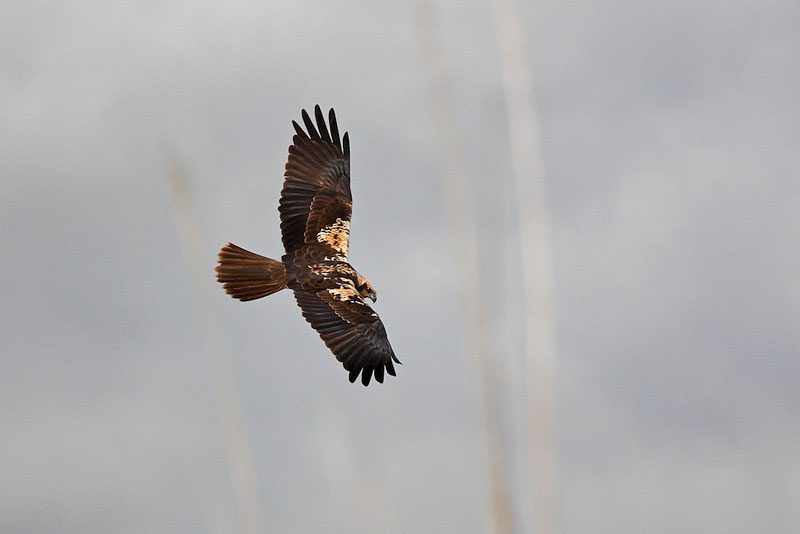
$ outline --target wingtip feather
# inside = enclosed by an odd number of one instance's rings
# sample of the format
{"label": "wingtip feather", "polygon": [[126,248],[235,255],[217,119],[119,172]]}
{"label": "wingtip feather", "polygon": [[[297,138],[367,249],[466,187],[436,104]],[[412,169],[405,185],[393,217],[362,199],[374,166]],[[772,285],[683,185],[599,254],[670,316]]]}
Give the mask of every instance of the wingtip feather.
{"label": "wingtip feather", "polygon": [[365,387],[368,386],[372,377],[373,372],[373,368],[369,367],[371,368],[363,368],[362,373],[362,383]]}
{"label": "wingtip feather", "polygon": [[304,108],[301,113],[303,121],[310,136],[312,140],[316,140],[320,138],[320,136],[315,127],[307,111]]}
{"label": "wingtip feather", "polygon": [[324,116],[321,109],[319,105],[315,105],[315,116],[317,123],[317,127],[322,138],[324,140],[331,143],[331,138],[329,134],[328,130],[326,126]]}
{"label": "wingtip feather", "polygon": [[298,137],[303,140],[308,140],[308,137],[306,133],[300,125],[294,120],[292,120],[292,124],[296,132],[296,136],[293,140],[296,145],[298,141],[297,138]]}
{"label": "wingtip feather", "polygon": [[342,151],[342,146],[335,114],[334,109],[330,107],[329,114],[329,120],[330,130],[332,138],[332,141],[336,146],[341,154]]}

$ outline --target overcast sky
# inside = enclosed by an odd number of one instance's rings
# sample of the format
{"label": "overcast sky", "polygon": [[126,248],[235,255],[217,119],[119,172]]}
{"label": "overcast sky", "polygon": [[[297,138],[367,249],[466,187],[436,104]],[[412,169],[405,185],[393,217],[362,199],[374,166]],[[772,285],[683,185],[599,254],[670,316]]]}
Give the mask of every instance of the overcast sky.
{"label": "overcast sky", "polygon": [[[2,260],[0,324],[0,532],[233,532],[242,528],[224,455],[224,428],[203,320],[176,222],[167,155],[180,158],[191,180],[190,194],[215,305],[222,318],[240,388],[265,526],[271,532],[484,532],[490,525],[475,364],[464,348],[457,272],[443,211],[438,141],[412,3],[300,2],[141,2],[123,7],[107,2],[6,2],[0,5],[0,241]],[[557,376],[560,533],[721,532],[797,532],[800,528],[800,35],[800,5],[795,1],[559,2],[549,0],[522,5],[535,84],[554,244],[559,356]],[[228,241],[277,258],[281,253],[277,204],[293,119],[316,103],[335,107],[341,128],[351,133],[354,208],[350,260],[377,287],[379,311],[402,366],[382,385],[355,385],[305,322],[288,291],[245,305],[225,296],[212,277],[218,247]],[[490,322],[507,361],[499,365],[517,385],[522,336],[519,255],[501,77],[490,2],[435,1],[471,180],[482,205],[475,215],[490,277]],[[518,507],[519,532],[528,527]]]}

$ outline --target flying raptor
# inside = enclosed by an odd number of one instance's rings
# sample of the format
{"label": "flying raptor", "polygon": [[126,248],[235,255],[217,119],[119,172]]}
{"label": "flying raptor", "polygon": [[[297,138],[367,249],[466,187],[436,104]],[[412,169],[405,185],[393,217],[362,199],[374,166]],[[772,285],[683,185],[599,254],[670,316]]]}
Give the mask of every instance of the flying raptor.
{"label": "flying raptor", "polygon": [[293,120],[295,132],[289,153],[279,205],[282,239],[285,253],[280,261],[261,256],[230,243],[220,250],[216,270],[217,278],[229,295],[242,301],[259,299],[288,287],[292,290],[305,318],[349,373],[349,381],[354,382],[361,373],[361,382],[367,387],[373,375],[382,384],[385,372],[395,377],[394,363],[400,363],[390,346],[384,326],[379,317],[363,299],[370,298],[374,303],[377,297],[374,287],[350,265],[348,258],[349,236],[352,202],[350,183],[350,153],[348,132],[340,138],[334,110],[329,111],[329,131],[320,107],[315,106],[316,127],[306,110],[301,110],[305,130]]}

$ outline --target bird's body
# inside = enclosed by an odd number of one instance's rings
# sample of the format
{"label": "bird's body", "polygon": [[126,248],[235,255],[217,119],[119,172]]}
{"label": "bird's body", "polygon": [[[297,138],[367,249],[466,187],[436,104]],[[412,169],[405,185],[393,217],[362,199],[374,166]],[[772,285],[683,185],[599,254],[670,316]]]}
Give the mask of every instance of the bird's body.
{"label": "bird's body", "polygon": [[307,133],[294,121],[296,134],[290,147],[279,207],[284,254],[281,261],[270,259],[228,243],[220,252],[217,278],[231,296],[244,301],[258,299],[288,287],[292,290],[305,318],[348,371],[352,383],[361,374],[362,384],[368,385],[373,374],[378,382],[383,382],[384,372],[395,376],[394,363],[400,363],[394,354],[379,316],[364,302],[365,297],[376,301],[376,293],[371,284],[350,265],[348,257],[350,220],[352,205],[349,170],[350,155],[348,133],[340,140],[334,110],[329,113],[330,133],[318,105],[315,109],[316,127],[304,109],[302,114]]}

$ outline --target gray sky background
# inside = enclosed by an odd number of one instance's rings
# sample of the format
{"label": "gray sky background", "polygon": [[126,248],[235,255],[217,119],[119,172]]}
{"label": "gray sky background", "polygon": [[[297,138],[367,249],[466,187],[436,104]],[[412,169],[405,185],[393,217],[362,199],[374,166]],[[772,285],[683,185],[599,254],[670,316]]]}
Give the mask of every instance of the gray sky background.
{"label": "gray sky background", "polygon": [[[194,294],[176,226],[165,153],[178,153],[192,179],[192,198],[201,230],[210,286],[217,249],[227,240],[277,258],[281,255],[277,204],[292,126],[302,108],[335,106],[341,127],[351,132],[354,206],[350,260],[377,286],[379,311],[403,366],[383,385],[355,386],[302,318],[288,291],[244,306],[213,287],[228,330],[250,434],[266,525],[273,532],[483,532],[489,525],[474,364],[462,344],[458,282],[443,214],[437,141],[412,4],[372,2],[148,2],[125,6],[102,2],[5,2],[0,7],[0,238],[3,272],[0,282],[0,421],[0,532],[169,532],[236,531],[238,522],[222,451],[220,418]],[[719,532],[797,532],[800,527],[800,179],[800,4],[793,1],[547,2],[523,4],[531,64],[535,72],[542,145],[554,234],[559,356],[557,381],[560,523],[562,533]],[[436,2],[471,177],[483,203],[476,216],[485,242],[484,265],[493,272],[492,326],[510,361],[500,364],[518,386],[522,318],[514,205],[497,49],[488,2]]]}

